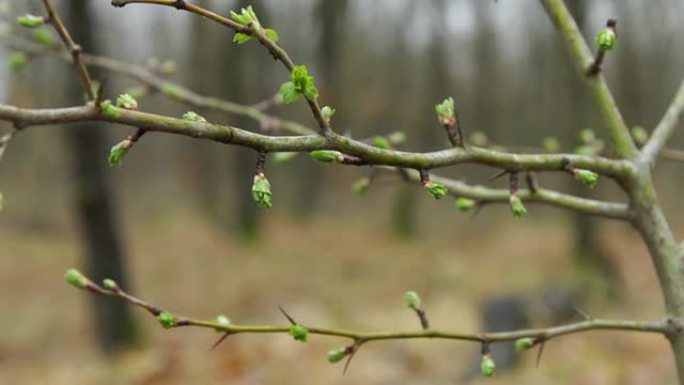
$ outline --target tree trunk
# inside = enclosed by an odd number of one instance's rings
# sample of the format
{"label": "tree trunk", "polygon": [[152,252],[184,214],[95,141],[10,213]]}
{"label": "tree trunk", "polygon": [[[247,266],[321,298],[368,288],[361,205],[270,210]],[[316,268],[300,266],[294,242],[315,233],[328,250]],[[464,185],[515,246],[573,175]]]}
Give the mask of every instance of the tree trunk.
{"label": "tree trunk", "polygon": [[[96,281],[111,277],[123,287],[129,288],[119,230],[112,205],[111,190],[106,175],[106,157],[108,150],[104,140],[102,127],[98,127],[96,123],[84,123],[69,130],[66,135],[69,150],[73,159],[73,196],[74,204],[80,224],[86,253],[86,270],[89,276]],[[105,352],[112,352],[131,345],[136,341],[138,335],[128,305],[113,298],[102,298],[92,297],[95,327],[98,343]],[[67,22],[75,40],[88,52],[96,53],[93,24],[93,14],[88,11],[89,0],[73,0],[66,3]],[[67,86],[69,97],[75,105],[83,103],[84,93],[76,74],[72,73]]]}

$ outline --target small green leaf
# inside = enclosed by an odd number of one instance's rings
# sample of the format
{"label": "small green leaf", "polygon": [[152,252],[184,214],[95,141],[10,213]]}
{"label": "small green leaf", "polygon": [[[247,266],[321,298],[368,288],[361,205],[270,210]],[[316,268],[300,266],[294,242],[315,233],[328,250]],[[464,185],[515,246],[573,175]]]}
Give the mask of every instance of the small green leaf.
{"label": "small green leaf", "polygon": [[325,106],[321,109],[321,113],[324,119],[327,123],[330,123],[331,120],[333,115],[335,114],[336,110],[332,108],[329,106]]}
{"label": "small green leaf", "polygon": [[404,298],[405,304],[409,309],[416,310],[420,309],[421,305],[421,300],[418,294],[414,291],[409,291],[405,293]]}
{"label": "small green leaf", "polygon": [[536,341],[532,338],[526,337],[528,338],[520,338],[515,341],[515,348],[517,352],[521,352],[529,349],[534,346],[535,342]]}
{"label": "small green leaf", "polygon": [[112,279],[108,278],[103,280],[103,287],[109,290],[114,290],[118,288],[118,284]]}
{"label": "small green leaf", "polygon": [[253,184],[252,189],[252,197],[255,202],[259,207],[264,209],[268,209],[272,207],[272,195],[269,182],[267,178],[263,174],[255,175]]}
{"label": "small green leaf", "polygon": [[609,51],[616,47],[617,40],[617,36],[615,32],[612,28],[605,28],[597,33],[595,40],[595,42],[600,49],[607,51]]}
{"label": "small green leaf", "polygon": [[517,195],[513,194],[509,197],[510,208],[512,213],[514,217],[521,217],[526,214],[527,211],[522,201]]}
{"label": "small green leaf", "polygon": [[428,182],[424,186],[428,192],[435,200],[439,200],[443,198],[448,192],[448,188],[445,186],[439,183],[433,182]]}
{"label": "small green leaf", "polygon": [[574,173],[575,178],[590,188],[592,188],[596,186],[599,177],[598,174],[589,170],[581,169],[574,169],[573,173]]}
{"label": "small green leaf", "polygon": [[80,289],[86,289],[92,282],[86,277],[78,270],[73,268],[66,270],[66,271],[64,276],[67,282],[73,286]]}
{"label": "small green leaf", "polygon": [[295,66],[291,74],[291,81],[294,85],[296,92],[303,95],[310,100],[314,100],[318,95],[318,91],[314,84],[314,78],[308,75],[308,71],[307,67],[302,65],[303,66]]}
{"label": "small green leaf", "polygon": [[316,150],[311,152],[310,151],[310,156],[314,159],[320,162],[325,163],[332,163],[336,161],[343,154],[339,151],[327,150]]}
{"label": "small green leaf", "polygon": [[233,37],[233,42],[238,44],[240,45],[248,42],[252,40],[252,36],[244,33],[238,32],[236,32]]}
{"label": "small green leaf", "polygon": [[112,104],[110,100],[106,100],[101,103],[101,109],[104,116],[108,118],[114,119],[119,118],[122,114],[121,110]]}
{"label": "small green leaf", "polygon": [[34,33],[34,39],[40,44],[47,47],[52,47],[54,44],[55,40],[51,32],[48,30],[44,28],[38,28]]}
{"label": "small green leaf", "polygon": [[333,350],[332,350],[328,352],[327,357],[328,361],[333,364],[338,362],[348,355],[348,351],[347,348],[341,348]]}
{"label": "small green leaf", "polygon": [[246,8],[242,8],[240,14],[239,14],[231,10],[231,18],[235,21],[243,25],[247,25],[250,23],[258,23],[257,17],[251,5]]}
{"label": "small green leaf", "polygon": [[177,320],[175,316],[169,312],[163,311],[156,317],[158,322],[160,323],[163,328],[167,329],[171,328],[175,326]]}
{"label": "small green leaf", "polygon": [[131,140],[126,139],[118,143],[111,147],[108,159],[109,166],[118,166],[122,164],[123,159],[128,152],[132,146]]}
{"label": "small green leaf", "polygon": [[440,124],[445,125],[452,125],[455,123],[454,102],[453,98],[449,97],[440,103],[435,106],[435,110],[437,114]]}
{"label": "small green leaf", "polygon": [[297,341],[306,342],[308,338],[308,333],[309,333],[307,328],[300,325],[291,325],[289,330],[289,334]]}
{"label": "small green leaf", "polygon": [[560,150],[560,146],[559,142],[556,138],[552,137],[545,137],[543,141],[543,146],[545,151],[550,153],[554,153],[559,151]]}
{"label": "small green leaf", "polygon": [[382,136],[376,136],[372,138],[372,145],[378,148],[390,150],[393,147],[387,138]]}
{"label": "small green leaf", "polygon": [[279,95],[282,100],[283,104],[291,104],[295,102],[300,96],[292,82],[287,82],[282,84],[279,90]]}
{"label": "small green leaf", "polygon": [[272,162],[275,163],[287,163],[293,160],[298,154],[297,152],[277,152],[279,153],[274,153],[271,158]]}
{"label": "small green leaf", "polygon": [[138,104],[136,100],[131,95],[127,94],[123,94],[119,95],[116,101],[116,107],[122,108],[128,110],[137,110],[138,108]]}
{"label": "small green leaf", "polygon": [[635,126],[630,131],[633,138],[636,143],[640,146],[644,145],[647,141],[649,137],[649,134],[647,130],[640,126]]}
{"label": "small green leaf", "polygon": [[17,17],[17,23],[23,27],[30,28],[36,28],[43,25],[46,21],[44,17],[32,15],[31,14],[27,14],[22,16]]}
{"label": "small green leaf", "polygon": [[28,57],[22,52],[17,51],[10,54],[8,58],[8,63],[11,70],[19,72],[25,68],[28,63]]}
{"label": "small green leaf", "polygon": [[494,361],[491,356],[492,355],[486,354],[482,356],[481,367],[480,366],[482,375],[488,377],[492,377],[495,372],[496,366]]}
{"label": "small green leaf", "polygon": [[370,186],[371,182],[370,178],[366,177],[365,177],[356,181],[352,186],[352,190],[357,196],[361,196],[364,195]]}
{"label": "small green leaf", "polygon": [[193,111],[187,111],[187,112],[183,114],[182,119],[186,121],[194,122],[199,123],[206,123],[207,121],[205,118],[198,114]]}
{"label": "small green leaf", "polygon": [[477,202],[475,200],[463,197],[456,198],[455,205],[460,212],[466,212],[471,210],[477,206]]}
{"label": "small green leaf", "polygon": [[161,90],[163,94],[175,100],[180,100],[181,98],[181,90],[176,86],[172,84],[168,83],[163,86]]}
{"label": "small green leaf", "polygon": [[279,36],[277,32],[275,30],[266,28],[268,29],[264,29],[264,32],[269,38],[271,40],[274,42],[276,42],[279,40]]}

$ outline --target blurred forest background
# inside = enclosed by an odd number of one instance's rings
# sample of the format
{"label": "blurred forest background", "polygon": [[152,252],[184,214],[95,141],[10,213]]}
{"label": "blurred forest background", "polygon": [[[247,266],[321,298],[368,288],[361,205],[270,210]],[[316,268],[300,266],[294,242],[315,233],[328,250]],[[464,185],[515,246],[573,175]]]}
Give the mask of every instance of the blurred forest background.
{"label": "blurred forest background", "polygon": [[[651,319],[662,315],[662,302],[646,250],[629,226],[534,204],[524,219],[512,219],[505,205],[488,206],[476,216],[457,212],[451,200],[435,202],[418,186],[406,185],[393,174],[382,174],[362,199],[353,195],[350,185],[367,170],[316,164],[303,154],[288,165],[267,164],[276,207],[266,212],[257,209],[249,196],[255,157],[251,151],[167,135],[147,134],[117,169],[105,165],[109,147],[133,132],[127,128],[85,124],[66,127],[37,127],[24,131],[10,145],[0,165],[0,187],[6,204],[0,218],[0,383],[7,384],[284,384],[309,382],[385,384],[394,383],[435,384],[485,382],[471,371],[478,361],[479,345],[435,341],[390,342],[365,345],[346,375],[325,360],[325,352],[346,342],[317,336],[304,346],[285,336],[235,336],[213,351],[207,350],[218,336],[203,330],[161,330],[149,316],[124,304],[76,292],[62,282],[63,270],[76,265],[94,278],[112,277],[138,295],[179,314],[207,318],[223,312],[235,323],[285,323],[276,307],[281,304],[301,323],[372,330],[418,328],[416,318],[402,306],[403,292],[417,289],[435,327],[466,331],[547,325],[580,319],[573,306],[600,317]],[[537,0],[290,0],[251,1],[263,24],[279,31],[283,47],[314,74],[324,104],[336,107],[334,128],[360,138],[400,131],[407,133],[406,149],[428,151],[449,146],[434,114],[434,105],[449,95],[455,99],[466,135],[517,151],[541,151],[545,137],[557,137],[564,152],[580,147],[579,131],[590,127],[602,141],[602,123],[542,7]],[[202,94],[253,105],[271,97],[288,75],[258,44],[233,45],[231,32],[216,24],[171,8],[132,5],[116,10],[105,0],[56,1],[71,31],[86,51],[165,71],[174,60],[177,71],[163,75]],[[629,125],[652,128],[662,115],[684,74],[684,0],[567,0],[583,32],[590,40],[610,16],[618,19],[619,46],[608,55],[604,72]],[[535,353],[525,353],[518,362],[499,351],[502,370],[507,363],[518,368],[485,381],[491,383],[674,384],[674,367],[666,341],[650,336],[598,332],[560,338],[547,345],[539,370],[534,368]],[[75,105],[83,101],[75,73],[66,62],[37,54],[21,72],[0,67],[0,98],[7,103],[36,107]],[[678,236],[683,239],[682,164],[662,159],[656,174],[660,197]],[[622,200],[620,190],[606,179],[590,192],[566,174],[541,175],[542,185],[593,197]],[[33,37],[13,26],[17,14],[44,14],[39,0],[0,0],[3,35]],[[504,187],[505,181],[487,181],[494,171],[482,167],[458,166],[440,173],[479,184]],[[141,109],[178,117],[190,109],[158,93],[140,99]],[[97,79],[105,79],[109,98],[140,84],[114,73],[95,71]],[[314,126],[308,110],[301,104],[276,107],[271,113]],[[197,111],[210,121],[258,130],[258,123],[212,111]],[[249,4],[244,1],[196,0],[220,15]],[[0,58],[4,63],[14,50],[0,40]],[[684,149],[684,135],[680,129],[670,146]]]}

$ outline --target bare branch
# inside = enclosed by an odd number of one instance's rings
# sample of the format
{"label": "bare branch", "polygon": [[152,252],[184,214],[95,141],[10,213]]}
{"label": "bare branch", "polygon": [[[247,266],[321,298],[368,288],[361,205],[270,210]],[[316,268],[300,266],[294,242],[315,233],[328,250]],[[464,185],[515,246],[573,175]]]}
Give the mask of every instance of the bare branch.
{"label": "bare branch", "polygon": [[654,163],[657,155],[663,148],[667,141],[679,124],[681,116],[684,111],[684,80],[683,80],[674,98],[663,117],[653,132],[650,139],[643,148],[640,160],[645,163]]}

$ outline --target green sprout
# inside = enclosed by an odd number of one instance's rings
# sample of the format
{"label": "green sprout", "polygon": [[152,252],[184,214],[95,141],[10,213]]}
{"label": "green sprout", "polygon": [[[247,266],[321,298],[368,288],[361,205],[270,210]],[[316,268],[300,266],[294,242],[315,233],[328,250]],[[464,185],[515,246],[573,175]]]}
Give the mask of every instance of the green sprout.
{"label": "green sprout", "polygon": [[73,286],[80,289],[86,289],[92,282],[86,277],[78,270],[74,268],[71,268],[66,271],[64,276],[67,282]]}
{"label": "green sprout", "polygon": [[630,131],[632,137],[637,144],[641,146],[645,144],[649,138],[649,134],[647,130],[640,126],[634,126]]}
{"label": "green sprout", "polygon": [[448,192],[448,188],[445,186],[439,183],[428,181],[424,186],[429,194],[436,200],[439,200],[443,198]]}
{"label": "green sprout", "polygon": [[517,352],[522,352],[529,349],[534,346],[535,342],[536,341],[532,338],[527,337],[525,338],[520,338],[515,341],[515,348]]}
{"label": "green sprout", "polygon": [[108,159],[109,166],[118,166],[122,164],[123,159],[126,155],[132,146],[132,142],[127,138],[111,147]]}
{"label": "green sprout", "polygon": [[308,70],[306,66],[295,66],[291,73],[290,81],[282,84],[279,90],[279,94],[284,104],[289,104],[294,103],[303,94],[307,99],[312,101],[316,99],[318,95],[318,90],[314,83],[314,78],[308,74]]}
{"label": "green sprout", "polygon": [[373,146],[379,148],[388,150],[393,148],[390,142],[386,137],[382,136],[377,136],[373,137],[371,142]]}
{"label": "green sprout", "polygon": [[50,31],[44,28],[38,28],[34,33],[34,39],[40,44],[46,47],[52,47],[54,44],[55,40],[53,36],[50,32]]}
{"label": "green sprout", "polygon": [[[272,29],[263,29],[251,5],[246,8],[242,8],[239,14],[231,10],[231,18],[235,21],[244,26],[251,26],[256,29],[262,29],[268,38],[275,42],[277,42],[279,38],[278,33]],[[238,44],[243,44],[253,39],[253,37],[249,34],[241,32],[236,32],[232,41]]]}
{"label": "green sprout", "polygon": [[268,209],[272,207],[272,195],[270,187],[270,183],[264,174],[258,174],[254,176],[254,180],[252,188],[252,197],[255,202],[259,207],[264,209]]}
{"label": "green sprout", "polygon": [[43,25],[46,21],[44,17],[40,16],[30,15],[32,14],[28,14],[21,16],[17,17],[17,23],[23,27],[28,28],[36,28]]}
{"label": "green sprout", "polygon": [[[217,315],[219,316],[215,317],[214,322],[220,325],[225,326],[230,325],[231,323],[230,319],[227,316],[223,315]],[[219,328],[215,328],[216,331],[219,332],[223,332],[225,331]]]}
{"label": "green sprout", "polygon": [[180,100],[181,98],[181,91],[178,86],[177,86],[170,84],[166,84],[161,88],[161,92],[168,97],[175,100]]}
{"label": "green sprout", "polygon": [[365,177],[356,181],[352,186],[352,191],[353,191],[355,195],[360,196],[364,195],[370,186],[371,182],[371,178]]}
{"label": "green sprout", "polygon": [[137,110],[138,108],[138,104],[135,98],[134,98],[129,94],[124,93],[124,94],[119,95],[116,101],[116,107],[121,108],[128,110]]}
{"label": "green sprout", "polygon": [[119,118],[122,114],[121,110],[114,105],[110,100],[106,100],[101,103],[100,107],[105,117],[113,119]]}
{"label": "green sprout", "polygon": [[317,150],[310,152],[310,156],[314,159],[320,162],[325,163],[332,163],[338,160],[342,155],[342,153],[338,151],[328,150]]}
{"label": "green sprout", "polygon": [[28,63],[28,58],[25,53],[17,51],[12,53],[8,57],[8,64],[11,70],[19,72],[25,68]]}
{"label": "green sprout", "polygon": [[327,357],[328,361],[333,364],[338,362],[340,361],[349,354],[348,349],[346,348],[340,348],[338,349],[332,350],[328,352]]}
{"label": "green sprout", "polygon": [[336,111],[335,109],[330,107],[331,106],[325,106],[321,108],[321,113],[322,115],[324,120],[328,123],[330,123],[333,115],[334,115]]}
{"label": "green sprout", "polygon": [[174,327],[176,324],[177,320],[175,316],[169,312],[163,311],[156,318],[163,328],[168,329]]}
{"label": "green sprout", "polygon": [[584,184],[590,188],[592,188],[596,186],[599,176],[598,174],[589,170],[581,169],[574,169],[573,173],[576,179],[580,181]]}
{"label": "green sprout", "polygon": [[414,291],[409,291],[405,293],[404,298],[405,304],[409,309],[416,310],[420,309],[421,305],[421,300],[419,295]]}
{"label": "green sprout", "polygon": [[559,140],[553,137],[545,137],[543,141],[543,146],[545,151],[551,153],[558,152],[560,149],[560,145]]}
{"label": "green sprout", "polygon": [[287,163],[293,160],[298,154],[298,152],[279,152],[273,154],[271,159],[273,163]]}
{"label": "green sprout", "polygon": [[437,114],[440,124],[445,125],[452,125],[455,123],[454,102],[453,98],[449,97],[440,103],[435,106],[435,110]]}
{"label": "green sprout", "polygon": [[617,36],[614,29],[609,27],[598,32],[595,38],[595,42],[599,48],[605,51],[609,51],[616,47],[617,40]]}
{"label": "green sprout", "polygon": [[289,333],[296,341],[306,342],[308,338],[308,334],[309,332],[307,328],[300,325],[298,325],[294,324],[290,326]]}
{"label": "green sprout", "polygon": [[103,280],[103,287],[109,290],[114,290],[118,288],[118,284],[112,279],[108,278]]}
{"label": "green sprout", "polygon": [[525,215],[527,211],[522,201],[517,195],[513,194],[511,194],[509,198],[509,200],[511,212],[514,217],[521,217]]}
{"label": "green sprout", "polygon": [[482,375],[486,376],[487,377],[492,377],[495,372],[496,366],[494,361],[490,354],[484,354],[482,357],[481,365],[480,367]]}
{"label": "green sprout", "polygon": [[468,198],[462,197],[460,197],[455,200],[455,205],[458,210],[462,212],[466,212],[471,210],[477,206],[477,201]]}
{"label": "green sprout", "polygon": [[193,111],[188,111],[182,115],[182,119],[186,121],[198,123],[206,123],[207,121],[204,117],[200,115]]}

